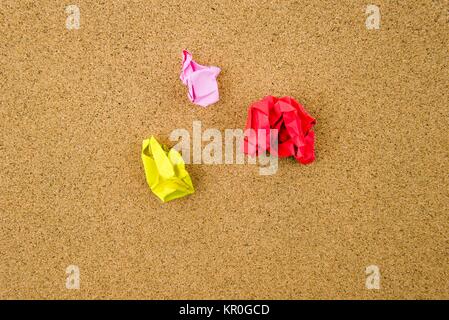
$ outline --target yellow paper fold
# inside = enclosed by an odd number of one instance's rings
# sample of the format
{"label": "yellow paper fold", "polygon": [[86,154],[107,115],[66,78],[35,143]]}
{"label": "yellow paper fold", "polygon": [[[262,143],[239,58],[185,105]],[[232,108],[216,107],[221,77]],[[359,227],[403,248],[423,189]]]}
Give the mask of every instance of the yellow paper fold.
{"label": "yellow paper fold", "polygon": [[153,193],[160,198],[164,203],[194,193],[193,185],[190,176],[186,170],[184,161],[179,152],[173,149],[169,149],[162,145],[152,136],[151,138],[143,141],[141,156],[145,172],[146,180]]}

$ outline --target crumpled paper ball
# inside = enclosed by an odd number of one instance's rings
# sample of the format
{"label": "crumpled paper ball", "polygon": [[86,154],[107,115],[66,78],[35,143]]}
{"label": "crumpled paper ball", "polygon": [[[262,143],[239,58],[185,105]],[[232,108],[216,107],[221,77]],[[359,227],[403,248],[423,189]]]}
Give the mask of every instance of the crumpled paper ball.
{"label": "crumpled paper ball", "polygon": [[216,79],[221,71],[220,68],[213,66],[203,66],[197,63],[192,59],[192,55],[186,50],[183,50],[182,70],[180,76],[181,81],[188,87],[188,97],[192,103],[205,107],[215,103],[219,100],[219,94],[217,81]]}
{"label": "crumpled paper ball", "polygon": [[[285,97],[279,98],[272,96],[266,96],[261,100],[254,103],[248,108],[248,116],[246,125],[246,129],[254,129],[245,138],[243,147],[245,154],[253,156],[263,152],[267,151],[282,158],[293,156],[299,162],[303,164],[307,164],[315,161],[315,134],[313,130],[316,120],[308,114],[304,107],[292,97]],[[277,139],[277,148],[273,148],[269,138],[270,129],[274,129],[278,130]],[[267,134],[263,139],[257,135],[262,134]]]}
{"label": "crumpled paper ball", "polygon": [[185,164],[183,159],[179,152],[174,149],[170,149],[160,144],[153,136],[143,141],[142,146],[141,156],[145,172],[146,180],[152,192],[164,202],[167,202],[194,193],[193,185],[190,177],[185,168]]}

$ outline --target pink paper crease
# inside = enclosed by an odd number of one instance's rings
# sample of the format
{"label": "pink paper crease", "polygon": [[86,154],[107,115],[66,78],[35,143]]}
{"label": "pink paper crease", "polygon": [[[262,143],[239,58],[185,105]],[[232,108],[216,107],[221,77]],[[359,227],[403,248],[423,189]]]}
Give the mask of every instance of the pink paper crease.
{"label": "pink paper crease", "polygon": [[192,56],[187,50],[183,50],[182,72],[181,73],[180,78],[184,85],[188,86],[188,98],[195,104],[205,107],[215,103],[219,100],[219,96],[218,85],[216,79],[221,71],[220,68],[213,66],[203,66],[193,61]]}

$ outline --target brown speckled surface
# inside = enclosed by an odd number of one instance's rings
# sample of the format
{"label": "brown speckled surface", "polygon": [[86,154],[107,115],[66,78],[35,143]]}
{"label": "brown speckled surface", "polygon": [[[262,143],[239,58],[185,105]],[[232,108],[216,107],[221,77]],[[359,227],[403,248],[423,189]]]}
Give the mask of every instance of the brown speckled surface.
{"label": "brown speckled surface", "polygon": [[[381,30],[365,29],[365,1],[278,1],[256,0],[228,1],[74,1],[81,9],[81,30],[69,31],[65,28],[65,1],[23,1],[3,0],[0,4],[0,120],[2,136],[0,144],[0,298],[133,298],[138,299],[241,298],[277,299],[330,298],[449,298],[448,139],[448,1],[377,1],[382,13]],[[170,132],[177,127],[191,129],[193,120],[201,120],[204,128],[243,128],[248,104],[268,94],[295,96],[317,120],[317,161],[311,166],[301,166],[290,159],[282,159],[276,176],[259,176],[257,165],[188,165],[197,192],[192,196],[163,205],[147,188],[140,159],[141,140],[153,134],[166,143]],[[207,109],[191,105],[178,78],[182,48],[190,49],[199,63],[221,66],[219,103]],[[365,268],[373,263],[381,269],[381,290],[372,291],[365,289]],[[65,268],[72,263],[81,269],[81,290],[65,289]]]}

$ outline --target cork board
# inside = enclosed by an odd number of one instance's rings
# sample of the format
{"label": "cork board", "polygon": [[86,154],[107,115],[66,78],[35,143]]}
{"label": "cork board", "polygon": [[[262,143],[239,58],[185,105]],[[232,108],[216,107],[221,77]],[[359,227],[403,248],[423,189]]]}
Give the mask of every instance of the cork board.
{"label": "cork board", "polygon": [[[380,30],[367,30],[366,1],[269,1],[265,0],[219,1],[83,1],[2,1],[0,5],[1,156],[0,205],[0,298],[16,298],[235,299],[351,299],[448,298],[448,114],[447,1],[375,1],[381,12]],[[293,95],[317,119],[316,134],[317,161],[305,167],[290,159],[281,159],[276,175],[260,176],[255,165],[188,165],[197,193],[163,205],[147,188],[140,158],[141,141],[153,134],[166,143],[173,128],[191,129],[193,121],[201,120],[203,128],[244,128],[248,104],[267,95]],[[206,110],[190,104],[179,78],[181,49],[188,48],[199,63],[220,66],[220,102]],[[80,7],[80,30],[67,30],[65,7],[72,3]],[[80,290],[66,289],[66,267],[74,264],[80,269]],[[365,270],[372,264],[380,269],[380,290],[367,290]]]}

